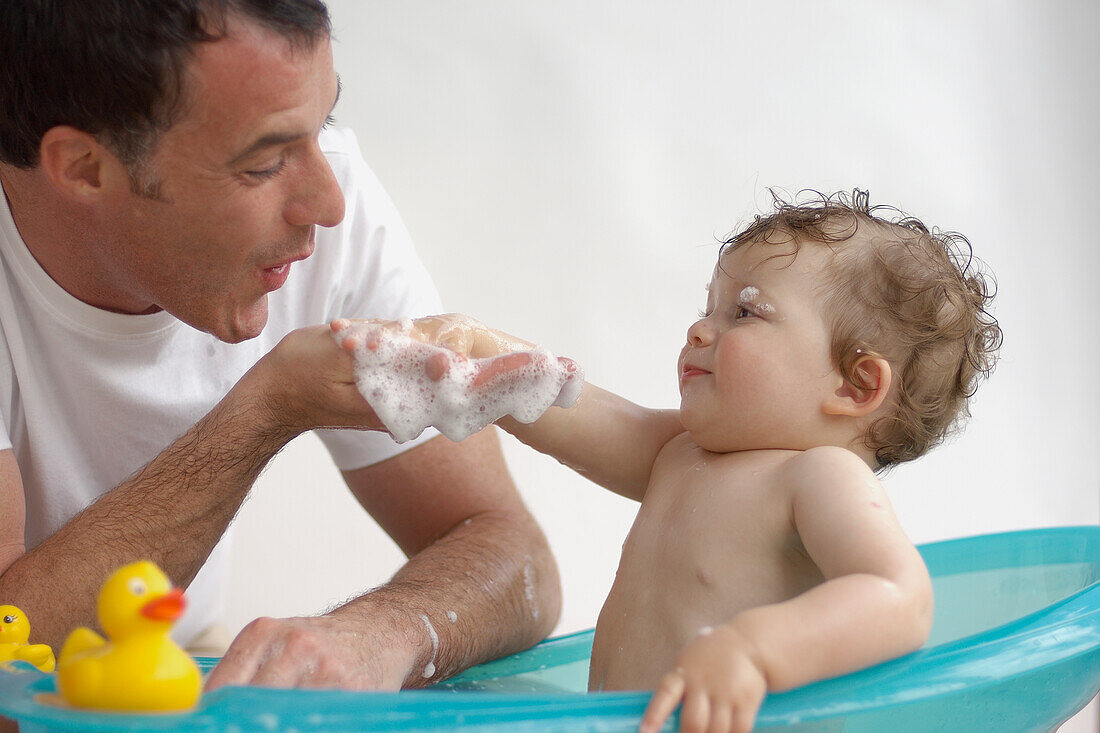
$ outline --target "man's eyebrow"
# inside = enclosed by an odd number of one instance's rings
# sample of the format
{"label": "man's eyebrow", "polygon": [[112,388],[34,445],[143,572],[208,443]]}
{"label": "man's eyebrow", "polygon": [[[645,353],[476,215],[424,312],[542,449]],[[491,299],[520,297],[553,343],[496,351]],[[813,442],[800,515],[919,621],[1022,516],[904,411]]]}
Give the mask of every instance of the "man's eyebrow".
{"label": "man's eyebrow", "polygon": [[[258,151],[268,148],[286,144],[306,137],[311,133],[305,132],[277,132],[264,135],[254,141],[243,151],[232,159],[228,164],[231,168]],[[342,90],[342,83],[338,74],[337,76],[337,92],[328,114],[330,116],[338,101]]]}

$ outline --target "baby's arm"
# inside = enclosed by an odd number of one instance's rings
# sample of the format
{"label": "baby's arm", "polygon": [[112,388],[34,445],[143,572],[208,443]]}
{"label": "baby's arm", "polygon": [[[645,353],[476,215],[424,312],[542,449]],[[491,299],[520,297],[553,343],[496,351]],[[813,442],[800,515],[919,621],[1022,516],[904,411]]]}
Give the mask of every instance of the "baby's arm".
{"label": "baby's arm", "polygon": [[577,401],[571,408],[552,408],[533,424],[523,424],[508,416],[496,423],[526,444],[553,457],[595,483],[628,498],[641,501],[645,493],[656,457],[666,443],[676,435],[683,432],[678,410],[656,410],[641,407],[617,395],[586,382]]}
{"label": "baby's arm", "polygon": [[[627,497],[640,501],[646,489],[654,460],[667,441],[683,431],[678,411],[646,409],[586,382],[575,404],[569,408],[550,408],[534,423],[523,423],[509,416],[497,421],[498,425],[535,449],[548,454],[598,484]],[[463,315],[449,314],[419,319],[403,325],[369,322],[370,326],[401,332],[418,341],[445,348],[463,357],[483,360],[472,386],[490,388],[499,380],[505,380],[531,360],[532,344],[491,328]],[[437,381],[446,377],[451,361],[448,357],[426,363],[427,376]],[[333,323],[333,331],[342,332],[355,322],[339,321]],[[345,348],[354,349],[355,343],[345,342]]]}
{"label": "baby's arm", "polygon": [[749,730],[765,691],[780,691],[853,671],[916,650],[926,640],[931,626],[933,601],[930,579],[921,557],[899,526],[880,483],[858,457],[846,450],[828,447],[808,450],[785,464],[782,478],[792,489],[792,520],[805,549],[825,577],[825,582],[787,601],[746,610],[721,627],[689,644],[678,656],[674,670],[661,681],[646,712],[643,730],[655,729],[683,698],[681,725],[687,727],[702,719],[736,721],[730,730]]}

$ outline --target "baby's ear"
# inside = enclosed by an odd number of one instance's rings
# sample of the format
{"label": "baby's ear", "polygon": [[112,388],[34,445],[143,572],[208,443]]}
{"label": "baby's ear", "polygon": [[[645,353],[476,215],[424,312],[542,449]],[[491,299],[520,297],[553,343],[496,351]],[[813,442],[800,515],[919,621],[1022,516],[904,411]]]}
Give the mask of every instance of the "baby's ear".
{"label": "baby's ear", "polygon": [[866,355],[857,359],[852,368],[852,372],[859,384],[846,379],[825,402],[823,408],[826,414],[853,417],[861,417],[872,414],[885,402],[891,385],[892,377],[892,370],[888,361],[882,357]]}

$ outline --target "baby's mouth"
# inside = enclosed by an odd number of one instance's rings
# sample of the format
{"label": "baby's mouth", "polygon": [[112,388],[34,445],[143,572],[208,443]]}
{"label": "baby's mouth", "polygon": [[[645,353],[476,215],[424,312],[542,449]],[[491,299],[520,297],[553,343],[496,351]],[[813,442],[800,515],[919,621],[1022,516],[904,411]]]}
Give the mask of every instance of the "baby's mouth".
{"label": "baby's mouth", "polygon": [[710,372],[701,368],[689,365],[684,365],[681,374],[681,379],[688,379],[692,377],[710,374]]}

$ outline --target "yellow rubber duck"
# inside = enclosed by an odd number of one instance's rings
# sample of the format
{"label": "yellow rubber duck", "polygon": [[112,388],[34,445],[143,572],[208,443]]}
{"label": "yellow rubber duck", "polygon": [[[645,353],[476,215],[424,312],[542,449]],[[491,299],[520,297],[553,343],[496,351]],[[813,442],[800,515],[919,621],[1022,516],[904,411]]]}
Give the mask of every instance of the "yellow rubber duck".
{"label": "yellow rubber duck", "polygon": [[15,660],[27,661],[45,673],[52,672],[55,667],[55,659],[51,646],[44,644],[29,644],[30,626],[27,616],[17,607],[10,605],[0,605],[0,662]]}
{"label": "yellow rubber duck", "polygon": [[170,711],[191,708],[201,695],[201,675],[195,662],[169,636],[170,628],[182,613],[184,605],[182,590],[173,588],[164,573],[152,562],[140,561],[118,569],[104,584],[97,599],[97,618],[109,641],[86,627],[75,628],[62,647],[57,668],[57,690],[67,702],[75,707],[125,711]]}

